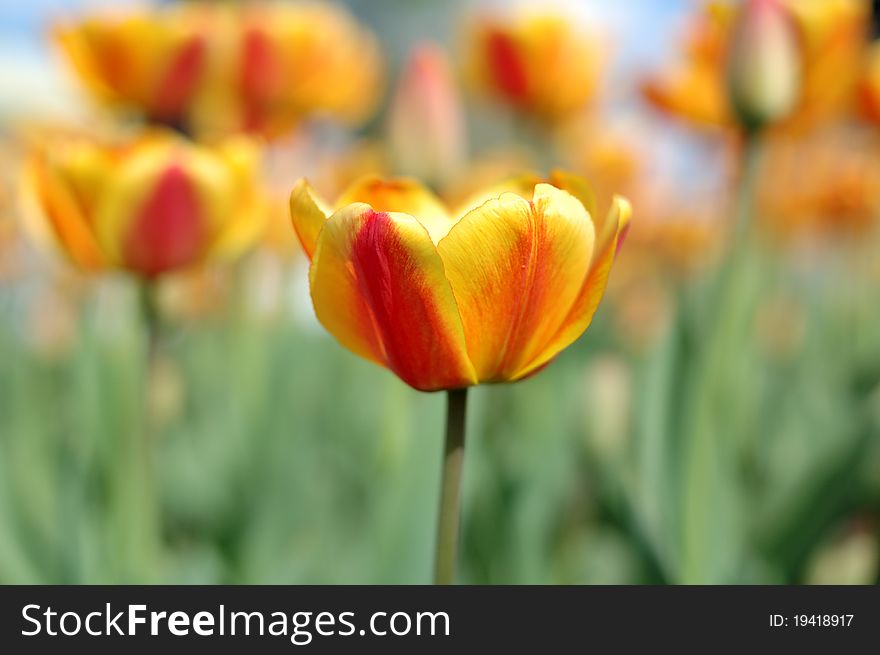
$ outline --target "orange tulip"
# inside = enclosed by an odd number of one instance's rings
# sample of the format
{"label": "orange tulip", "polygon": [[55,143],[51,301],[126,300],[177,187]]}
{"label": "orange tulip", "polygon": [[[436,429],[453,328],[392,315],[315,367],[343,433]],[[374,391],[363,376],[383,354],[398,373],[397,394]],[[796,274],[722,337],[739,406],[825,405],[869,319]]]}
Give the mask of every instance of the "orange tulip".
{"label": "orange tulip", "polygon": [[854,126],[839,126],[815,131],[805,138],[776,138],[768,142],[764,164],[768,173],[760,181],[756,193],[761,215],[766,218],[768,228],[778,237],[798,239],[806,237],[820,238],[824,243],[843,237],[863,238],[875,231],[880,213],[880,137],[866,128],[858,129]]}
{"label": "orange tulip", "polygon": [[[786,129],[807,128],[848,110],[854,102],[857,79],[865,49],[865,35],[870,16],[868,4],[859,0],[779,0],[792,18],[798,34],[801,77],[800,95],[790,116],[780,124]],[[664,70],[644,81],[642,92],[647,101],[659,109],[698,125],[732,128],[735,124],[726,78],[732,34],[738,17],[737,4],[720,0],[706,3],[701,14],[697,15],[691,25],[684,44],[682,63]]]}
{"label": "orange tulip", "polygon": [[583,180],[555,172],[547,183],[530,175],[488,192],[485,202],[472,204],[469,211],[450,213],[432,193],[413,180],[364,179],[345,192],[332,213],[302,179],[291,193],[291,214],[296,231],[311,261],[310,288],[317,317],[342,345],[375,363],[387,367],[414,388],[426,391],[461,388],[481,383],[517,381],[539,371],[586,330],[602,296],[613,259],[631,215],[628,201],[617,196],[604,220],[592,213],[592,196]]}
{"label": "orange tulip", "polygon": [[101,101],[142,112],[148,119],[178,126],[211,137],[244,131],[275,138],[292,130],[305,118],[324,115],[346,122],[362,122],[374,108],[381,88],[382,68],[377,40],[342,9],[326,3],[287,4],[264,2],[230,6],[223,3],[195,3],[118,16],[100,16],[61,26],[55,31],[60,45],[87,88]]}
{"label": "orange tulip", "polygon": [[564,119],[583,109],[595,94],[602,60],[602,49],[595,39],[578,31],[569,19],[560,15],[527,15],[509,20],[493,19],[478,21],[469,38],[469,56],[471,76],[477,87],[518,110],[548,121]]}
{"label": "orange tulip", "polygon": [[193,122],[200,131],[225,133],[243,130],[273,138],[289,132],[307,117],[324,116],[353,125],[366,120],[374,110],[381,92],[383,73],[382,60],[376,38],[343,9],[332,4],[313,2],[290,4],[259,2],[217,9],[214,41],[216,66],[193,107]]}
{"label": "orange tulip", "polygon": [[27,214],[34,233],[59,247],[80,269],[98,270],[110,267],[126,269],[148,278],[208,259],[237,254],[258,237],[263,225],[263,199],[256,181],[259,154],[254,144],[243,138],[232,139],[213,147],[201,147],[170,133],[154,132],[142,136],[129,143],[108,145],[78,138],[56,138],[33,149],[25,168],[25,189],[34,206]]}

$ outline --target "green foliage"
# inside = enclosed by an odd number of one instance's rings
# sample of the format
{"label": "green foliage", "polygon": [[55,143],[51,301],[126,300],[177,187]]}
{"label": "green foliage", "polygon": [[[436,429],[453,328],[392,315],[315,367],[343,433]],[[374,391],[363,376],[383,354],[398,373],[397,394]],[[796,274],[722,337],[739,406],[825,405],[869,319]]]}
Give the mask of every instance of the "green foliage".
{"label": "green foliage", "polygon": [[[320,331],[296,321],[260,319],[234,303],[227,314],[197,323],[167,325],[163,355],[180,375],[178,407],[148,435],[144,427],[144,340],[133,295],[109,328],[107,306],[93,301],[85,307],[74,344],[63,359],[41,356],[21,333],[16,303],[4,302],[0,339],[0,582],[367,583],[424,583],[430,580],[445,402],[443,395],[413,392],[387,372],[354,357]],[[805,582],[816,554],[853,525],[876,526],[880,500],[880,454],[877,392],[880,312],[869,285],[800,278],[766,259],[754,263],[762,281],[752,313],[792,297],[805,314],[802,336],[791,335],[791,352],[767,344],[753,328],[730,335],[721,350],[724,369],[705,372],[706,291],[691,288],[654,345],[637,352],[619,341],[604,306],[588,334],[543,373],[516,385],[480,387],[472,393],[464,482],[462,581],[480,583]],[[617,383],[595,366],[609,360],[622,371],[629,401],[618,405],[606,392]],[[695,430],[695,403],[706,385],[726,391]]]}

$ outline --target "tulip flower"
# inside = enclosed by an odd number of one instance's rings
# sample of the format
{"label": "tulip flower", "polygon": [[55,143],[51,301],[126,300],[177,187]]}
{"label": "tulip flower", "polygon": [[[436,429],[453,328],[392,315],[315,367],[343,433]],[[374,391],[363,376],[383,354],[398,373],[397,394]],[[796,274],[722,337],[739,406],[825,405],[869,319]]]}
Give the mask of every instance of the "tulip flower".
{"label": "tulip flower", "polygon": [[161,13],[120,15],[88,18],[81,22],[59,25],[55,31],[56,40],[87,89],[99,100],[113,106],[142,112],[150,120],[172,124],[182,123],[194,94],[206,71],[206,35],[200,24],[189,19],[189,15],[176,9]]}
{"label": "tulip flower", "polygon": [[729,89],[731,105],[741,124],[748,129],[758,129],[766,124],[783,118],[791,111],[798,99],[800,71],[800,59],[794,25],[790,16],[778,0],[747,0],[739,16],[737,24],[734,28],[728,63]]}
{"label": "tulip flower", "polygon": [[629,219],[629,203],[617,196],[607,217],[598,219],[586,208],[591,205],[581,180],[559,173],[547,183],[529,178],[506,192],[455,216],[429,191],[413,181],[367,179],[347,190],[332,213],[303,180],[296,184],[291,196],[291,215],[302,244],[311,261],[310,285],[317,318],[343,345],[366,358],[387,367],[413,387],[424,391],[461,388],[485,382],[508,382],[523,379],[548,363],[587,328],[600,300],[620,234]]}
{"label": "tulip flower", "polygon": [[433,44],[423,44],[414,50],[403,73],[390,110],[389,132],[391,153],[397,168],[401,173],[427,180],[438,186],[446,183],[461,169],[465,152],[465,124],[460,102],[449,63],[443,50]]}
{"label": "tulip flower", "polygon": [[332,212],[303,179],[293,189],[290,202],[293,225],[311,262],[310,285],[316,316],[346,349],[389,369],[418,391],[449,390],[449,404],[438,530],[435,582],[453,582],[467,386],[488,382],[513,382],[537,373],[586,330],[601,299],[614,258],[630,216],[629,202],[616,196],[606,217],[600,219],[593,209],[592,193],[582,179],[556,172],[546,182],[529,175],[488,191],[466,211],[449,212],[432,193],[413,180],[364,179],[342,195]]}
{"label": "tulip flower", "polygon": [[374,108],[381,87],[382,67],[377,40],[342,9],[326,3],[257,3],[234,6],[218,3],[195,3],[120,14],[99,16],[60,25],[55,31],[58,43],[89,91],[100,101],[113,106],[141,112],[148,120],[167,124],[213,138],[243,131],[274,138],[291,131],[304,119],[318,114],[352,124],[366,119]]}
{"label": "tulip flower", "polygon": [[358,124],[370,117],[381,94],[383,75],[382,59],[376,38],[343,9],[332,4],[312,2],[290,4],[259,2],[216,9],[211,44],[215,51],[215,65],[193,105],[191,119],[197,131],[211,134],[244,131],[274,138],[292,132],[306,117],[325,117],[348,124]]}
{"label": "tulip flower", "polygon": [[[801,131],[847,111],[854,101],[858,74],[865,49],[865,34],[870,16],[867,4],[858,0],[774,0],[770,2],[747,2],[740,4],[724,1],[707,2],[702,12],[694,17],[684,43],[682,63],[661,71],[643,82],[643,95],[653,106],[696,125],[716,127],[734,127],[739,121],[735,103],[741,101],[746,90],[752,95],[758,85],[768,89],[760,102],[770,99],[766,93],[796,95],[793,105],[776,129]],[[747,38],[752,44],[757,30],[761,48],[745,46],[738,49],[737,81],[732,88],[728,83],[735,53],[734,41]],[[760,56],[762,73],[753,72]],[[774,85],[761,80],[772,73]],[[759,17],[759,21],[745,19],[744,13]],[[781,21],[775,20],[781,12],[790,17]],[[746,22],[760,29],[742,29]],[[793,66],[790,58],[793,48],[797,63]],[[779,27],[787,22],[791,27]]]}
{"label": "tulip flower", "polygon": [[75,265],[86,270],[123,268],[147,279],[212,258],[237,254],[258,237],[263,224],[263,200],[257,181],[258,151],[253,143],[240,136],[213,147],[200,146],[168,132],[150,132],[124,144],[109,144],[73,137],[55,139],[34,149],[25,168],[26,188],[36,210],[29,213],[35,233],[59,247]]}
{"label": "tulip flower", "polygon": [[554,122],[571,116],[584,108],[596,91],[602,57],[602,49],[595,39],[578,31],[569,19],[560,15],[529,15],[508,20],[492,19],[478,21],[469,39],[469,65],[472,78],[476,86],[495,98],[523,113],[545,121]]}

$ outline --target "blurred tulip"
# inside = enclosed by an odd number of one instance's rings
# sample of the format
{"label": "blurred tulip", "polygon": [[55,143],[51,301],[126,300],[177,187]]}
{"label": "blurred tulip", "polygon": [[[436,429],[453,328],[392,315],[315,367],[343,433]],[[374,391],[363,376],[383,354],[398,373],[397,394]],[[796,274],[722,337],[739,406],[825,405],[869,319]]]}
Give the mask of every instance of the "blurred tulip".
{"label": "blurred tulip", "polygon": [[[855,101],[857,79],[866,47],[865,38],[869,17],[868,4],[859,0],[777,0],[777,4],[791,15],[797,35],[798,58],[800,62],[800,91],[790,116],[780,124],[783,129],[805,129],[848,111]],[[659,109],[698,125],[730,128],[736,122],[725,74],[732,54],[732,37],[735,25],[741,25],[736,4],[724,0],[705,3],[703,11],[694,18],[685,39],[682,64],[670,67],[647,79],[641,87],[646,100]],[[773,55],[777,62],[789,57]]]}
{"label": "blurred tulip", "polygon": [[767,141],[764,165],[767,173],[760,182],[757,197],[760,213],[776,236],[787,237],[819,235],[824,242],[829,235],[834,237],[864,235],[874,229],[880,216],[880,137],[865,130],[839,127],[819,130],[793,138],[777,135]]}
{"label": "blurred tulip", "polygon": [[465,155],[465,125],[458,93],[446,55],[440,47],[432,44],[422,44],[413,51],[400,80],[390,111],[389,134],[392,159],[399,173],[424,179],[436,187],[441,186],[453,178],[462,166]]}
{"label": "blurred tulip", "polygon": [[469,65],[472,77],[477,87],[519,111],[546,121],[555,121],[566,118],[583,109],[595,94],[602,62],[602,48],[596,39],[577,30],[570,19],[560,15],[529,15],[507,19],[498,18],[478,20],[469,37]]}
{"label": "blurred tulip", "polygon": [[345,193],[332,214],[302,179],[290,195],[293,224],[312,262],[310,272],[311,292],[317,318],[347,349],[388,368],[416,389],[427,391],[460,388],[484,382],[509,382],[524,378],[543,368],[587,328],[600,301],[615,254],[630,215],[629,202],[617,196],[605,219],[590,214],[591,198],[582,179],[556,172],[548,183],[531,176],[510,183],[509,190],[464,213],[452,215],[432,193],[413,180],[365,180]]}
{"label": "blurred tulip", "polygon": [[102,102],[142,112],[151,120],[174,124],[182,123],[195,92],[206,72],[207,56],[204,26],[192,20],[190,14],[173,9],[150,13],[113,15],[88,18],[81,22],[59,25],[55,30],[55,36],[64,53],[88,90]]}
{"label": "blurred tulip", "polygon": [[375,108],[382,91],[383,68],[378,41],[344,9],[329,3],[310,2],[291,4],[259,2],[218,9],[213,19],[212,48],[212,69],[204,90],[195,100],[191,118],[197,132],[212,134],[245,131],[273,138],[289,133],[305,118],[319,115],[354,125],[366,120]]}
{"label": "blurred tulip", "polygon": [[245,131],[275,137],[290,131],[305,118],[323,114],[345,122],[358,122],[367,118],[376,103],[381,88],[382,68],[377,41],[344,10],[331,4],[257,2],[236,6],[223,3],[186,3],[138,13],[96,17],[56,28],[59,44],[88,89],[101,101],[142,112],[147,118],[212,137]]}
{"label": "blurred tulip", "polygon": [[263,200],[257,180],[260,153],[252,142],[243,138],[231,139],[215,147],[202,147],[167,132],[151,132],[124,144],[106,144],[78,138],[55,139],[35,147],[25,167],[25,189],[34,206],[28,214],[35,235],[58,245],[76,266],[90,271],[110,267],[123,268],[148,278],[212,258],[237,255],[259,236],[264,221]]}
{"label": "blurred tulip", "polygon": [[794,25],[791,17],[779,0],[746,0],[733,31],[728,63],[729,93],[731,105],[741,124],[747,129],[757,129],[783,118],[793,109],[798,98],[800,71],[800,58]]}

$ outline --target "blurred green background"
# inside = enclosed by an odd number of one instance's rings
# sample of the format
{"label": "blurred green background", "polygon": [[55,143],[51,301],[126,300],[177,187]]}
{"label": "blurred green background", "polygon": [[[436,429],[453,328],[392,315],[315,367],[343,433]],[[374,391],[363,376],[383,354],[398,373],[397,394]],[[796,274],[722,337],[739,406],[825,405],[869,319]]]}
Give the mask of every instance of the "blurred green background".
{"label": "blurred green background", "polygon": [[[205,312],[178,312],[170,290],[151,393],[146,395],[146,340],[134,282],[122,274],[86,280],[14,235],[5,246],[0,281],[0,583],[426,583],[430,580],[445,406],[443,394],[422,394],[338,346],[312,318],[303,261],[282,261],[257,251],[223,272],[207,272]],[[471,391],[459,579],[468,583],[877,583],[880,550],[880,270],[875,229],[868,237],[796,248],[757,246],[751,250],[740,303],[743,321],[737,328],[713,332],[716,291],[709,273],[680,277],[624,260],[612,272],[612,284],[588,333],[541,374],[518,384],[480,387]],[[633,129],[671,184],[711,196],[718,175],[703,170],[707,140],[650,112],[635,92],[637,76],[672,45],[691,3],[635,1],[588,4],[587,19],[615,43],[604,103],[608,130]],[[5,129],[2,212],[15,214],[15,121],[24,110],[58,114],[65,73],[38,31],[54,11],[80,11],[79,3],[39,2],[3,9],[5,61],[23,57],[21,70],[44,73],[2,80]],[[452,44],[463,2],[351,2],[352,9],[377,32],[396,71],[410,46],[426,36]],[[475,108],[470,128],[474,151],[497,139],[491,112]],[[634,202],[634,258],[660,246],[638,243],[639,220],[655,209]],[[705,384],[717,390],[703,419],[694,419]],[[361,131],[366,137],[382,132],[381,116]],[[722,218],[728,205],[717,199],[709,208]],[[637,295],[622,279],[650,284]],[[724,366],[706,374],[707,360]],[[289,170],[290,185],[303,171]]]}

